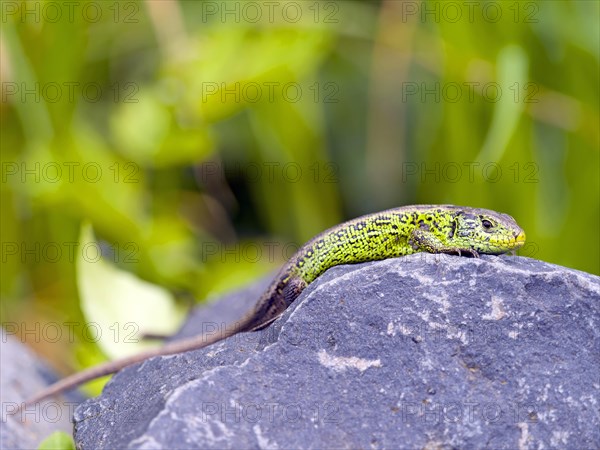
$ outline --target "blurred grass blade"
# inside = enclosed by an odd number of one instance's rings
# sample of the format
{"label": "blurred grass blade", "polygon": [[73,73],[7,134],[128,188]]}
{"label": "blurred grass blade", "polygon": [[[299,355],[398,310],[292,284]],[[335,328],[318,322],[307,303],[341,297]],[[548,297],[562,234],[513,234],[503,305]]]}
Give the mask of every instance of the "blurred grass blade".
{"label": "blurred grass blade", "polygon": [[500,161],[519,123],[525,103],[522,97],[528,77],[528,59],[526,54],[520,46],[510,45],[500,51],[497,62],[497,83],[500,88],[499,99],[494,109],[492,122],[481,151],[477,159],[481,163],[492,161]]}

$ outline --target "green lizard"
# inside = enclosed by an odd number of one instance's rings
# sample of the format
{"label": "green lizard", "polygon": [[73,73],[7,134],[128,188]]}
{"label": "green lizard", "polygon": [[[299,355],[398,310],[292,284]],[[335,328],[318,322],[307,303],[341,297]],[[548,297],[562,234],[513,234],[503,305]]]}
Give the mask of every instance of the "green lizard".
{"label": "green lizard", "polygon": [[266,291],[257,302],[252,310],[234,327],[229,328],[224,334],[207,337],[202,335],[186,339],[135,355],[96,366],[67,377],[50,386],[31,399],[24,403],[23,407],[68,390],[93,379],[116,372],[125,367],[155,356],[168,355],[203,348],[240,332],[254,331],[263,328],[279,317],[310,283],[330,267],[403,256],[419,252],[460,254],[465,253],[477,258],[481,254],[497,255],[518,249],[525,243],[525,234],[512,217],[489,210],[448,205],[416,205],[392,209],[360,217],[333,227],[316,236],[300,248],[282,268]]}

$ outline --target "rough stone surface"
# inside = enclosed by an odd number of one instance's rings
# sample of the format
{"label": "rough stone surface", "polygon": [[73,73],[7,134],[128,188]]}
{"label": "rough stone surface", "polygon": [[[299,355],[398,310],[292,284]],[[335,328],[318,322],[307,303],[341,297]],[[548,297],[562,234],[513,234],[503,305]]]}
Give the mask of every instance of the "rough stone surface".
{"label": "rough stone surface", "polygon": [[[73,429],[71,418],[77,404],[81,402],[83,398],[76,393],[56,399],[48,400],[26,409],[15,415],[10,415],[24,400],[56,380],[56,376],[41,359],[25,345],[12,335],[16,330],[0,328],[1,332],[0,353],[0,394],[2,423],[0,427],[0,449],[32,449],[37,448],[40,442],[56,431],[64,431],[70,434]],[[16,324],[11,323],[9,328]]]}
{"label": "rough stone surface", "polygon": [[[525,258],[484,256],[480,259],[449,256],[417,255],[378,262],[332,268],[314,282],[279,320],[263,331],[238,335],[210,347],[180,355],[155,358],[116,374],[100,397],[84,402],[75,412],[75,438],[82,449],[119,448],[485,448],[503,449],[600,448],[599,380],[600,348],[600,277]],[[221,324],[221,317],[203,317],[200,323],[188,324],[186,332],[210,328],[211,319]]]}

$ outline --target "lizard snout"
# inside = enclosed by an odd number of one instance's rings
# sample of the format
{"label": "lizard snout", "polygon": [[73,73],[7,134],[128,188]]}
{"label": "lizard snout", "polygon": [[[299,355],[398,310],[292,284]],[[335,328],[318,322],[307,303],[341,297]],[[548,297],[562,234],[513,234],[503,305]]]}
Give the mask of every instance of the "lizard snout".
{"label": "lizard snout", "polygon": [[526,238],[525,232],[522,230],[518,231],[516,231],[515,230],[514,235],[516,242],[521,243],[525,242]]}

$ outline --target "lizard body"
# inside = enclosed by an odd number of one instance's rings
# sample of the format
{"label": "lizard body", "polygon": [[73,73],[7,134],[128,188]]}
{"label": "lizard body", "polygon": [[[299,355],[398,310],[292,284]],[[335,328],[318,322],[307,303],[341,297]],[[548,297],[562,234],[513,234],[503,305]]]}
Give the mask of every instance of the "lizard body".
{"label": "lizard body", "polygon": [[169,355],[202,348],[215,343],[240,332],[254,331],[263,328],[280,316],[305,288],[327,269],[336,265],[357,263],[403,256],[418,252],[441,253],[467,253],[477,257],[481,254],[500,254],[516,250],[525,243],[525,234],[512,217],[489,210],[448,205],[415,205],[392,209],[360,217],[333,227],[319,234],[302,246],[281,269],[271,284],[252,309],[235,327],[230,327],[225,333],[208,337],[203,335],[186,339],[128,357],[92,367],[58,381],[24,403],[25,407],[99,377],[117,372],[123,368],[155,356]]}

